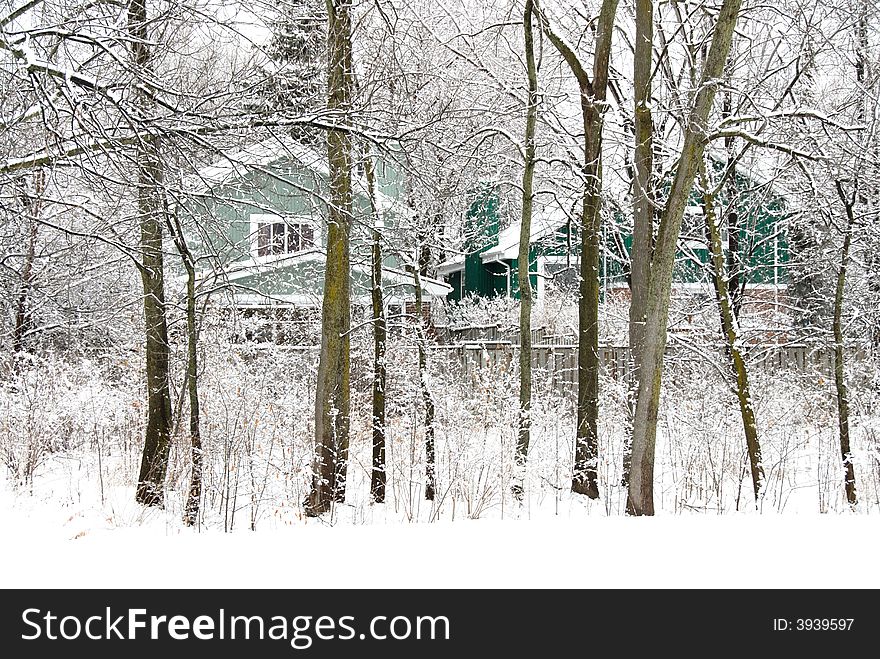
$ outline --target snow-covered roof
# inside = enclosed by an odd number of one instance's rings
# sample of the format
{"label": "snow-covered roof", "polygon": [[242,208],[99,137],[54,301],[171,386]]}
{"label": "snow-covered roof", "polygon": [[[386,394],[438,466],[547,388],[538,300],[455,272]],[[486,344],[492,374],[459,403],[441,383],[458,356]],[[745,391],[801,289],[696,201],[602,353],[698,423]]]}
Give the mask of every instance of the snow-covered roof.
{"label": "snow-covered roof", "polygon": [[[218,271],[203,273],[203,280],[213,283],[234,282],[244,278],[256,275],[275,272],[286,267],[307,263],[315,263],[323,266],[327,257],[321,249],[312,249],[294,254],[286,254],[275,257],[253,259],[249,259],[234,263]],[[420,280],[423,291],[433,297],[444,297],[452,290],[451,286],[441,281],[428,277],[422,276]],[[383,278],[391,285],[415,285],[414,274],[397,269],[384,267],[383,272]],[[369,274],[366,267],[355,264],[352,269],[363,274]]]}
{"label": "snow-covered roof", "polygon": [[[776,196],[790,199],[794,196],[784,185],[780,176],[783,170],[783,164],[776,153],[772,153],[765,150],[752,149],[735,164],[735,172],[758,186],[768,186]],[[708,146],[706,153],[713,160],[720,163],[728,163],[728,153],[718,145]]]}
{"label": "snow-covered roof", "polygon": [[[452,287],[446,283],[430,277],[421,276],[420,281],[423,291],[434,297],[444,298],[448,293],[452,291]],[[383,268],[383,275],[387,277],[392,284],[406,284],[414,286],[415,281],[414,274],[397,269],[391,268]]]}
{"label": "snow-covered roof", "polygon": [[[514,259],[518,257],[521,228],[521,222],[516,222],[499,232],[498,239],[498,245],[481,253],[482,262],[489,262],[502,259]],[[547,236],[551,235],[568,221],[568,214],[560,207],[555,205],[548,208],[543,212],[534,214],[532,220],[530,230],[530,244],[534,243]]]}
{"label": "snow-covered roof", "polygon": [[[247,145],[229,153],[222,153],[219,159],[212,164],[199,169],[197,173],[186,178],[183,185],[191,192],[205,192],[213,188],[231,183],[257,168],[265,168],[281,162],[293,162],[298,163],[322,177],[330,179],[327,154],[316,150],[286,135],[277,135],[263,141]],[[405,206],[377,189],[375,193],[376,201],[380,211],[394,210],[403,213],[407,212]],[[353,179],[353,186],[356,193],[366,197],[368,191],[365,176],[354,174]]]}
{"label": "snow-covered roof", "polygon": [[439,274],[444,275],[462,270],[464,268],[465,260],[465,255],[457,255],[454,257],[446,260],[442,263],[438,265],[437,270]]}
{"label": "snow-covered roof", "polygon": [[[555,204],[533,214],[530,230],[530,245],[552,234],[568,222],[569,216],[563,208]],[[498,233],[498,244],[479,254],[484,263],[500,260],[517,259],[520,239],[521,222],[515,222]],[[441,275],[445,275],[465,269],[465,256],[459,254],[441,263],[437,268],[437,272]]]}

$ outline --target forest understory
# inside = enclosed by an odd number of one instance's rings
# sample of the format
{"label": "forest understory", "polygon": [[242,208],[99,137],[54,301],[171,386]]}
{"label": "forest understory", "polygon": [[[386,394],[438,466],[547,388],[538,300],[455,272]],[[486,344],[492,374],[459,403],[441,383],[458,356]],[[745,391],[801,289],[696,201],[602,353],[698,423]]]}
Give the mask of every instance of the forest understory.
{"label": "forest understory", "polygon": [[[430,387],[436,407],[436,500],[426,501],[423,413],[414,348],[389,349],[387,465],[387,500],[379,505],[370,498],[371,440],[369,421],[369,374],[354,365],[352,435],[345,502],[334,504],[331,514],[310,520],[302,510],[311,478],[315,351],[275,346],[231,346],[207,349],[200,381],[203,393],[203,494],[196,531],[258,531],[305,524],[350,525],[624,515],[626,500],[622,469],[628,419],[626,383],[605,376],[601,380],[599,499],[571,494],[575,414],[573,393],[550,383],[547,372],[536,372],[532,439],[522,502],[513,497],[517,371],[504,365],[463,371],[458,363],[438,354],[431,362]],[[658,434],[655,486],[658,515],[877,513],[880,509],[880,467],[877,371],[871,360],[852,365],[853,450],[860,504],[851,512],[844,494],[831,381],[818,372],[754,370],[754,400],[764,452],[765,487],[757,505],[751,490],[747,455],[735,397],[722,374],[708,360],[667,365]],[[143,397],[134,362],[116,357],[68,362],[50,357],[37,359],[4,384],[0,400],[3,423],[0,451],[4,464],[7,505],[23,511],[40,506],[76,521],[76,533],[156,523],[179,527],[190,474],[188,437],[179,424],[171,452],[164,510],[145,508],[134,503],[143,429]]]}

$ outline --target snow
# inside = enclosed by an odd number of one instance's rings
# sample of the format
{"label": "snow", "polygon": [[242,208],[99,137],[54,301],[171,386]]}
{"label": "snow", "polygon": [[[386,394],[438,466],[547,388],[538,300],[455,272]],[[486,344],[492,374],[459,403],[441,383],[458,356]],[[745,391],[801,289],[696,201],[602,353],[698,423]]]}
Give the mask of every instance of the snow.
{"label": "snow", "polygon": [[[3,579],[5,588],[71,587],[76,588],[219,588],[311,588],[334,587],[375,588],[541,588],[875,588],[880,586],[880,567],[876,561],[877,521],[865,515],[822,516],[818,515],[661,516],[650,518],[587,516],[575,509],[571,514],[527,520],[470,520],[424,524],[328,525],[317,520],[291,528],[226,534],[216,531],[198,532],[183,528],[165,513],[140,509],[127,488],[115,492],[118,518],[112,521],[95,507],[48,508],[4,490],[0,498],[0,524],[5,538],[0,555],[8,567]],[[349,566],[335,574],[311,569],[317,555],[328,565]]]}
{"label": "snow", "polygon": [[[488,262],[503,259],[514,259],[518,257],[521,227],[521,222],[515,222],[499,232],[497,246],[482,252],[481,257],[484,262]],[[570,217],[563,208],[555,205],[535,214],[530,229],[530,244],[534,243],[566,225]]]}
{"label": "snow", "polygon": [[[291,160],[300,164],[312,172],[329,180],[329,169],[326,155],[284,134],[279,134],[262,141],[246,145],[236,151],[222,154],[216,162],[200,169],[197,173],[186,178],[185,185],[191,193],[205,192],[212,188],[233,183],[251,171],[260,171],[268,169],[282,161]],[[397,200],[391,198],[379,190],[374,190],[377,205],[382,212],[394,211],[402,216],[410,212]],[[367,195],[367,184],[364,176],[356,175],[354,181],[355,189],[362,195]]]}
{"label": "snow", "polygon": [[[874,362],[852,366],[853,398],[852,438],[860,503],[853,513],[844,500],[830,384],[817,374],[766,370],[753,363],[752,390],[762,443],[766,487],[758,511],[754,505],[735,397],[707,361],[671,360],[665,381],[656,449],[655,519],[625,517],[626,490],[620,485],[627,389],[624,381],[601,376],[599,501],[569,493],[574,416],[571,397],[552,387],[538,368],[531,414],[533,424],[523,503],[514,502],[509,486],[519,477],[513,460],[516,360],[481,366],[442,362],[454,353],[432,352],[428,383],[435,398],[438,502],[423,500],[422,417],[416,353],[395,341],[388,351],[388,503],[379,506],[369,502],[369,389],[363,375],[366,332],[353,332],[353,431],[346,503],[320,519],[303,517],[301,503],[308,488],[312,438],[314,352],[229,345],[209,318],[205,327],[201,378],[204,493],[199,527],[190,530],[181,523],[182,497],[189,483],[187,437],[180,436],[172,447],[164,510],[141,507],[133,501],[143,430],[143,395],[138,360],[124,355],[76,361],[36,360],[0,390],[0,528],[5,587],[696,587],[880,587],[880,569],[876,560],[878,496],[876,394]],[[37,456],[32,475],[13,488],[13,474],[29,456]],[[330,577],[311,568],[316,558],[347,567]]]}

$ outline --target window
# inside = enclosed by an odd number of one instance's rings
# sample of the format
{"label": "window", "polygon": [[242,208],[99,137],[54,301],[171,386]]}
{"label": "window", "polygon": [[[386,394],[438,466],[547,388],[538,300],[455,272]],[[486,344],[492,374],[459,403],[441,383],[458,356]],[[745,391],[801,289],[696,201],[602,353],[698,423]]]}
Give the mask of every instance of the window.
{"label": "window", "polygon": [[295,253],[309,249],[315,246],[315,228],[310,222],[296,219],[290,219],[286,220],[276,215],[252,215],[251,220],[254,239],[256,256],[262,257]]}

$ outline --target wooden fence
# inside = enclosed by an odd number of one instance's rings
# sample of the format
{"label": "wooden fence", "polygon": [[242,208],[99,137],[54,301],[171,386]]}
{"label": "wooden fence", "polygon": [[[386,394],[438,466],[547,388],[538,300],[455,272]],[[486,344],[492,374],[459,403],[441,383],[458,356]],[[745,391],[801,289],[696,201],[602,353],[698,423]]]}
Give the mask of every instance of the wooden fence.
{"label": "wooden fence", "polygon": [[[833,377],[833,352],[826,348],[801,345],[757,345],[746,348],[746,360],[750,369],[790,370],[815,373],[829,378]],[[444,354],[448,360],[459,365],[468,376],[478,369],[518,369],[519,347],[510,342],[485,340],[451,345],[440,345],[433,347],[436,355]],[[532,364],[535,371],[551,376],[554,387],[573,390],[576,386],[578,349],[576,345],[536,344],[532,346]],[[696,367],[712,368],[713,364],[722,369],[727,369],[727,357],[722,346],[698,350],[676,345],[669,345],[664,359],[667,364],[689,364]],[[626,346],[599,346],[599,358],[604,375],[616,379],[626,379],[631,371],[630,349]]]}

